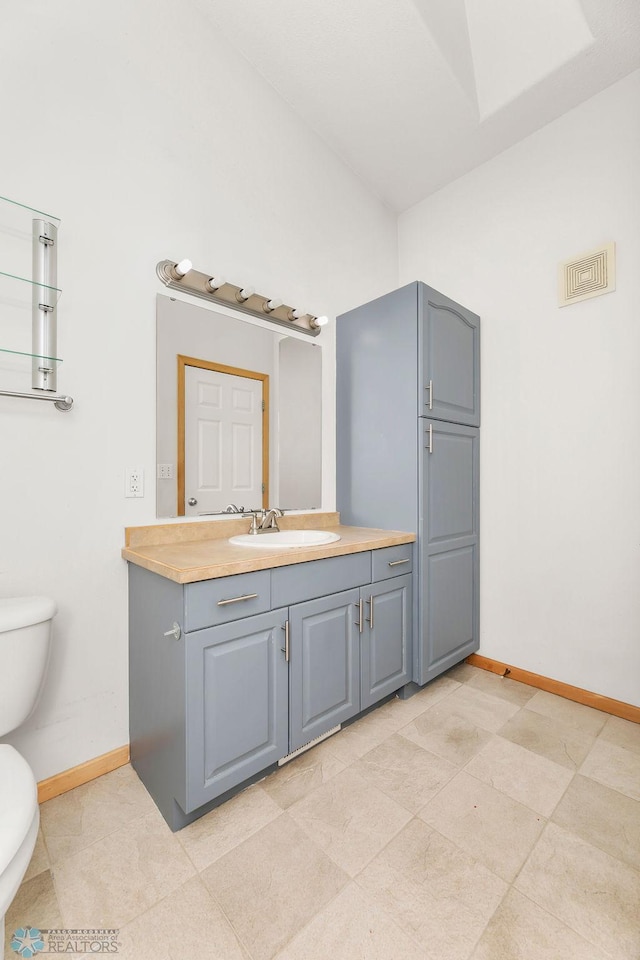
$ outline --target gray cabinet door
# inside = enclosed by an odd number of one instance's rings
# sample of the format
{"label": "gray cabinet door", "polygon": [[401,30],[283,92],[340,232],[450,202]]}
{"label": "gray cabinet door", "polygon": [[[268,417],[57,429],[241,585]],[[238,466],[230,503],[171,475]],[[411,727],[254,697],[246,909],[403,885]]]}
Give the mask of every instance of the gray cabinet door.
{"label": "gray cabinet door", "polygon": [[421,367],[418,402],[418,415],[474,426],[480,425],[480,320],[478,316],[431,288],[420,283],[420,294],[418,300]]}
{"label": "gray cabinet door", "polygon": [[365,628],[361,637],[361,709],[365,709],[397,690],[411,679],[412,576],[407,575],[361,587],[360,594],[364,604]]}
{"label": "gray cabinet door", "polygon": [[187,769],[187,813],[274,763],[288,753],[288,671],[284,651],[286,610],[279,610],[186,635]]}
{"label": "gray cabinet door", "polygon": [[422,430],[423,452],[421,478],[422,512],[419,557],[419,572],[422,594],[416,668],[420,684],[428,681],[478,648],[479,604],[479,574],[478,553],[479,531],[478,475],[479,465],[479,431],[475,428],[433,420],[424,420]]}
{"label": "gray cabinet door", "polygon": [[359,590],[353,589],[341,593],[295,605],[289,609],[290,623],[290,752],[300,747],[358,713],[360,709],[358,612],[359,606]]}

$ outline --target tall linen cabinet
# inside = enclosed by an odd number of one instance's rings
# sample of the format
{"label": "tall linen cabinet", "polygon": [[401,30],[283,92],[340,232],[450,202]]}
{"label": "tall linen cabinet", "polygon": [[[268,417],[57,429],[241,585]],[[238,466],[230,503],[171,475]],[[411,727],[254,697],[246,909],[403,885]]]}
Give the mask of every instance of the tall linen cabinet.
{"label": "tall linen cabinet", "polygon": [[413,681],[422,685],[479,648],[479,436],[480,414],[480,317],[419,281],[415,282],[337,317],[337,505],[343,523],[416,531],[414,585]]}

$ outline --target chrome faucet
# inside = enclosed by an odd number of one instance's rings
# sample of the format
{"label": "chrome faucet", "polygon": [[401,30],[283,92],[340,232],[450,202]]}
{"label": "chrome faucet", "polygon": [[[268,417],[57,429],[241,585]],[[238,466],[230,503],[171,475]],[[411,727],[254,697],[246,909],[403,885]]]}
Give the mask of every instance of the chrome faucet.
{"label": "chrome faucet", "polygon": [[229,513],[240,513],[238,514],[244,513],[244,507],[239,507],[232,503],[225,508],[224,512]]}
{"label": "chrome faucet", "polygon": [[244,516],[251,516],[251,523],[249,533],[254,535],[271,532],[275,532],[280,531],[277,522],[277,518],[284,516],[284,511],[278,508],[273,508],[269,510],[260,509],[246,514]]}
{"label": "chrome faucet", "polygon": [[284,514],[282,510],[278,508],[272,508],[265,512],[263,511],[263,517],[260,524],[260,529],[263,531],[279,531],[277,520],[278,517],[282,517]]}

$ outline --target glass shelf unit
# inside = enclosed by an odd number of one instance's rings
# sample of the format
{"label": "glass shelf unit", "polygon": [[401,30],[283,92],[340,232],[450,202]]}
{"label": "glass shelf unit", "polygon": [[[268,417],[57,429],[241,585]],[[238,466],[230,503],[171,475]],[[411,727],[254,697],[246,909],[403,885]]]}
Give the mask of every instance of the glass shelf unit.
{"label": "glass shelf unit", "polygon": [[60,219],[34,207],[0,196],[0,385],[15,387],[18,378],[20,391],[26,389],[30,375],[32,388],[56,391],[56,372],[61,359],[57,356],[56,307],[62,291],[56,284],[57,234]]}

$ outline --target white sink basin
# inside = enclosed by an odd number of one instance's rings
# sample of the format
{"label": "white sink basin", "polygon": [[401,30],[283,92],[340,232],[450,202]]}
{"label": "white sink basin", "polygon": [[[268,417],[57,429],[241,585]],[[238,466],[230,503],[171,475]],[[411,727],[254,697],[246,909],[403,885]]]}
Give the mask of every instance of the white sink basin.
{"label": "white sink basin", "polygon": [[337,541],[341,539],[338,534],[320,530],[285,530],[253,535],[251,534],[238,535],[229,539],[229,544],[259,548],[283,548],[316,546]]}

